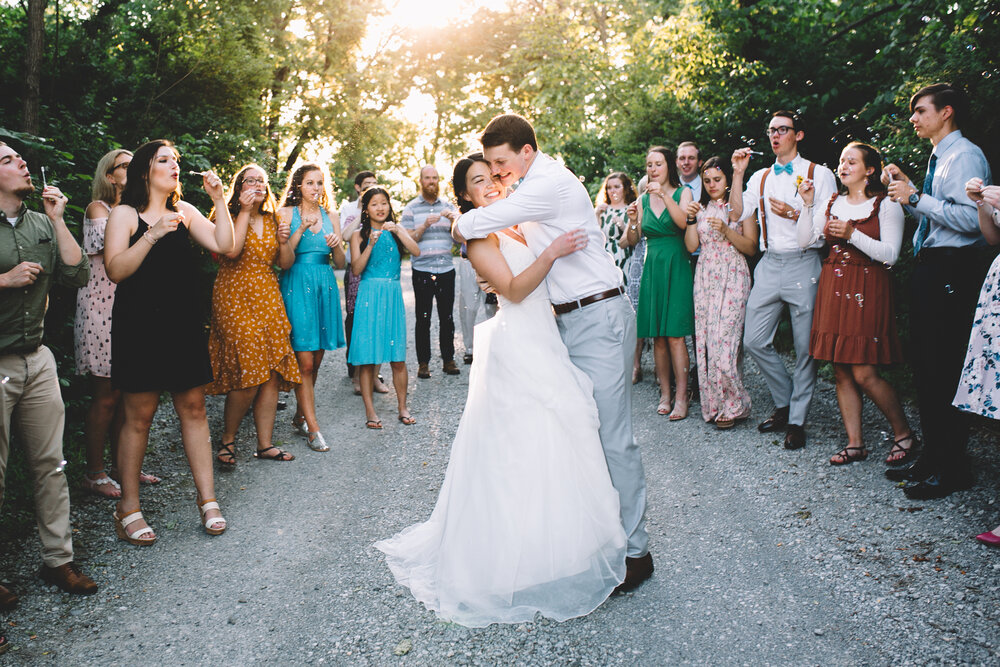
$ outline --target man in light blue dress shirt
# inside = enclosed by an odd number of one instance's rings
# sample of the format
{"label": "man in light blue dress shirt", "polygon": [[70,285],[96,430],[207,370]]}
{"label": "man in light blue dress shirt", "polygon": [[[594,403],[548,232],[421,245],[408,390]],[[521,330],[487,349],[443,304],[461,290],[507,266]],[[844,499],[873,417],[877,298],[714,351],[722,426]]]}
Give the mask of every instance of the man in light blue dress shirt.
{"label": "man in light blue dress shirt", "polygon": [[[981,149],[963,136],[959,128],[968,105],[963,90],[944,82],[920,89],[910,100],[910,121],[919,137],[928,139],[933,146],[921,191],[894,163],[887,166],[883,173],[890,197],[903,204],[919,223],[913,239],[916,261],[911,284],[910,332],[913,352],[911,359],[916,384],[924,447],[919,459],[908,467],[886,471],[886,476],[895,481],[908,481],[904,493],[913,500],[940,498],[971,485],[973,479],[965,451],[969,435],[968,416],[952,406],[967,347],[979,292],[990,262],[979,224],[977,207],[965,192],[965,184],[975,176],[990,184],[990,168]],[[914,455],[912,444],[894,463],[906,462]]]}

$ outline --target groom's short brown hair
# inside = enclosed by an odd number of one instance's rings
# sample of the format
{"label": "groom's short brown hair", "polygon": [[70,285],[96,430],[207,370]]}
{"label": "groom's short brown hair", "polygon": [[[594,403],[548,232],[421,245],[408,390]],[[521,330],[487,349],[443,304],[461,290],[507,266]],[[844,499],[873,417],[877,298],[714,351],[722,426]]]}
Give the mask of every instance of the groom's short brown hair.
{"label": "groom's short brown hair", "polygon": [[533,128],[528,120],[517,114],[510,113],[496,116],[488,124],[480,136],[480,140],[484,148],[489,148],[509,144],[514,151],[518,151],[527,144],[537,151],[537,143]]}

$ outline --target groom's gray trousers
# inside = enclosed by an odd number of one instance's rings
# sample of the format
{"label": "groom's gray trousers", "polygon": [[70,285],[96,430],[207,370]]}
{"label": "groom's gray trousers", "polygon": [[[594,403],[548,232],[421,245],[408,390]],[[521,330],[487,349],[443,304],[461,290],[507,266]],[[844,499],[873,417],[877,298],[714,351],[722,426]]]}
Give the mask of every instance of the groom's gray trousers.
{"label": "groom's gray trousers", "polygon": [[599,413],[600,425],[599,433],[612,482],[619,495],[621,519],[628,540],[627,557],[640,557],[648,552],[648,536],[645,527],[646,484],[640,450],[633,436],[631,402],[632,389],[631,376],[636,344],[636,319],[634,310],[624,296],[617,296],[582,307],[557,317],[558,328],[573,363],[589,376],[594,386],[594,395]]}

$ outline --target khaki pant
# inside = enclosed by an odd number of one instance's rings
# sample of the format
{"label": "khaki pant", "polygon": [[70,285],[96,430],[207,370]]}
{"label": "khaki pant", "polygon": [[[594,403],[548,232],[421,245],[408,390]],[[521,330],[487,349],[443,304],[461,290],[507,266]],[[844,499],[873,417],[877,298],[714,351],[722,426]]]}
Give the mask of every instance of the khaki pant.
{"label": "khaki pant", "polygon": [[25,354],[9,354],[0,356],[0,469],[0,509],[2,509],[6,469],[10,448],[12,427],[26,456],[27,463],[33,475],[37,523],[42,546],[43,562],[50,567],[56,567],[73,560],[70,520],[69,491],[67,481],[61,469],[63,454],[64,407],[54,358],[48,347],[40,346],[36,351]]}

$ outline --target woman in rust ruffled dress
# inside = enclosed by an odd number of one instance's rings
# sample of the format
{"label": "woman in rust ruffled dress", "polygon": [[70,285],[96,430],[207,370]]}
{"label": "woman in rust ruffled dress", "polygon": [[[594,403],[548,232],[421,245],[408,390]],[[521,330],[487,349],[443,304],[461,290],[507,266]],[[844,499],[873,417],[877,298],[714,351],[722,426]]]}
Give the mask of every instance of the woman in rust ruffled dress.
{"label": "woman in rust ruffled dress", "polygon": [[898,258],[903,234],[903,213],[900,205],[886,197],[885,187],[881,182],[882,160],[876,148],[853,141],[843,150],[837,172],[843,192],[832,195],[826,202],[814,202],[813,184],[807,180],[800,184],[799,191],[805,204],[798,220],[798,239],[801,247],[806,248],[824,234],[831,250],[823,264],[818,286],[810,343],[810,353],[815,359],[831,361],[834,369],[838,402],[848,436],[848,445],[830,458],[831,465],[842,465],[866,459],[869,454],[862,441],[862,392],[870,398],[888,419],[895,435],[895,444],[889,455],[887,463],[900,463],[911,457],[917,443],[893,387],[878,374],[878,365],[903,361],[897,332],[891,280],[888,269]]}

